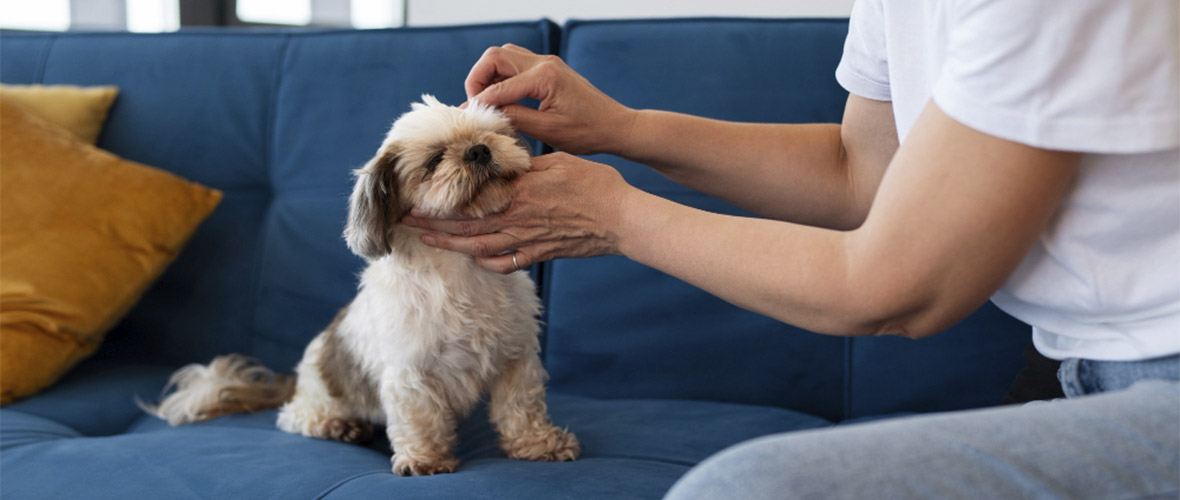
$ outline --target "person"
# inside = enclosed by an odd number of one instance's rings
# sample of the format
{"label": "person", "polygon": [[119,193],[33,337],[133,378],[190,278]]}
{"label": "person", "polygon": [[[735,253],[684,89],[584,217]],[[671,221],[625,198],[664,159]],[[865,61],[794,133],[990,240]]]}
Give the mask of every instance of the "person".
{"label": "person", "polygon": [[[1178,7],[1175,1],[962,0],[957,2],[857,0],[836,79],[850,92],[841,124],[745,124],[625,107],[600,91],[560,60],[510,45],[491,48],[476,62],[465,82],[468,97],[502,108],[521,131],[564,151],[535,158],[532,171],[516,180],[513,204],[503,212],[480,219],[429,219],[412,212],[404,223],[426,229],[426,244],[473,255],[484,268],[504,273],[548,259],[618,254],[671,274],[743,308],[825,334],[930,336],[954,324],[988,300],[1032,326],[1036,350],[1062,362],[1059,377],[1067,400],[915,417],[765,437],[724,451],[697,466],[674,486],[667,498],[1174,498],[1180,495],[1180,154]],[[649,166],[674,181],[746,208],[762,218],[726,216],[686,207],[633,188],[612,168],[572,155],[609,152]],[[536,110],[516,104],[525,97],[541,100]]]}

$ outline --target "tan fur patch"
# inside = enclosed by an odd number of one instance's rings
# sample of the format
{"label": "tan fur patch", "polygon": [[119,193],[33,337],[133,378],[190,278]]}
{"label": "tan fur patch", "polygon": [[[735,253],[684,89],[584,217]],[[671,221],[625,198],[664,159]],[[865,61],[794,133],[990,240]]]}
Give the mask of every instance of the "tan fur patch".
{"label": "tan fur patch", "polygon": [[377,392],[377,385],[360,366],[356,358],[342,342],[339,330],[341,323],[348,311],[348,306],[344,306],[324,332],[321,355],[318,359],[317,368],[331,397],[346,402],[355,407],[364,408],[380,408],[380,402]]}

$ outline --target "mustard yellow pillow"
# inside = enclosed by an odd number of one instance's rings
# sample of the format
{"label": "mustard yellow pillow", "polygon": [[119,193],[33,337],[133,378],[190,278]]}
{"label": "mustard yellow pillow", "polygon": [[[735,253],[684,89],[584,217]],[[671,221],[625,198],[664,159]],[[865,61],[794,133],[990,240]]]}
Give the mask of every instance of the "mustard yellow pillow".
{"label": "mustard yellow pillow", "polygon": [[221,193],[184,180],[172,174],[126,160],[92,146],[0,97],[0,405],[34,393],[52,384],[74,364],[92,353],[106,334],[175,257],[198,226],[221,200]]}
{"label": "mustard yellow pillow", "polygon": [[70,131],[88,144],[96,143],[109,110],[118,92],[117,88],[112,86],[84,87],[65,85],[0,85],[0,97],[19,105],[29,112],[51,123]]}

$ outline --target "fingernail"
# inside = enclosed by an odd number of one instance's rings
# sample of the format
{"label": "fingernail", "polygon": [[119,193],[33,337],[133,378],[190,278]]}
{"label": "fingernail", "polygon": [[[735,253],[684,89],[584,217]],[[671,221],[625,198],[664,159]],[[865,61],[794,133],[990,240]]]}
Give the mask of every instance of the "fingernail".
{"label": "fingernail", "polygon": [[432,246],[436,244],[437,240],[435,236],[431,234],[424,234],[422,237],[422,241],[426,244]]}

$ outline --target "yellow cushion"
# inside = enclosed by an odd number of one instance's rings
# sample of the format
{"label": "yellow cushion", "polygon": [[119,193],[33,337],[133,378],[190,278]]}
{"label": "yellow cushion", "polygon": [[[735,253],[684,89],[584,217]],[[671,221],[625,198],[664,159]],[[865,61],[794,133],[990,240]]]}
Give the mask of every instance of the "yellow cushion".
{"label": "yellow cushion", "polygon": [[109,86],[93,87],[83,87],[64,85],[0,85],[0,96],[23,107],[27,111],[73,133],[88,144],[96,143],[109,109],[118,92],[117,88]]}
{"label": "yellow cushion", "polygon": [[131,307],[174,258],[198,226],[217,206],[222,193],[184,180],[172,174],[125,160],[80,141],[70,134],[0,97],[0,405],[34,393],[53,383],[76,362],[93,353],[106,333]]}

